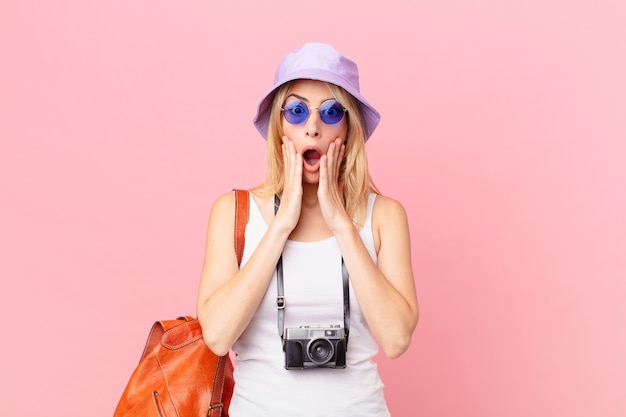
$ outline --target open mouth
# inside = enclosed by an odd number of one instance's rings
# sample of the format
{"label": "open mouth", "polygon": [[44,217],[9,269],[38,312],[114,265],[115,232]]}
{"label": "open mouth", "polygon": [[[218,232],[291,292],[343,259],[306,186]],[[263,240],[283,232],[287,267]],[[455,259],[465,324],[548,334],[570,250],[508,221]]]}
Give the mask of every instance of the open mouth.
{"label": "open mouth", "polygon": [[307,164],[312,166],[316,165],[319,161],[321,157],[320,153],[316,150],[311,149],[304,152],[303,157],[305,161]]}

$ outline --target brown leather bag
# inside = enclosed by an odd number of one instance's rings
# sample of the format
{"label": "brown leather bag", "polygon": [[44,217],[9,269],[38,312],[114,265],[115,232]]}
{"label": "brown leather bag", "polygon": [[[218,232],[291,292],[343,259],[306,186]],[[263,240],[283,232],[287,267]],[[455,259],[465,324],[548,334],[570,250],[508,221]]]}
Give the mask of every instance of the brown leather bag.
{"label": "brown leather bag", "polygon": [[[206,346],[198,319],[191,317],[180,317],[175,320],[158,321],[154,323],[150,332],[141,358],[129,381],[114,413],[114,417],[227,417],[234,385],[233,374],[233,365],[228,355],[217,356]],[[240,264],[245,242],[244,234],[249,215],[248,192],[243,190],[235,190],[236,202],[235,233],[235,246],[238,262]]]}

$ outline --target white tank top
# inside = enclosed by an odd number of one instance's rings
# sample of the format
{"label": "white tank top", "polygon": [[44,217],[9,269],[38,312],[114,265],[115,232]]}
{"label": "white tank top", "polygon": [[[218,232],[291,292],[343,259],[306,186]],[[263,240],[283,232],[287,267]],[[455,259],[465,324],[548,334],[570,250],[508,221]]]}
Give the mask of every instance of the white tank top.
{"label": "white tank top", "polygon": [[[255,315],[244,332],[233,346],[235,355],[235,387],[229,411],[230,417],[262,417],[285,416],[320,417],[388,417],[389,413],[383,393],[383,384],[379,376],[376,363],[371,359],[378,353],[378,346],[370,333],[353,291],[350,286],[350,330],[345,369],[322,368],[298,370],[286,370],[281,338],[278,332],[276,298],[277,293],[276,272]],[[285,327],[343,325],[343,291],[341,269],[341,255],[335,237],[315,242],[287,241],[283,251],[284,291],[286,301]],[[245,231],[246,243],[242,260],[242,267],[248,261],[268,227],[254,199],[250,198],[250,217]],[[377,260],[371,228],[372,210],[376,195],[370,193],[365,226],[360,230],[360,235],[373,260]]]}

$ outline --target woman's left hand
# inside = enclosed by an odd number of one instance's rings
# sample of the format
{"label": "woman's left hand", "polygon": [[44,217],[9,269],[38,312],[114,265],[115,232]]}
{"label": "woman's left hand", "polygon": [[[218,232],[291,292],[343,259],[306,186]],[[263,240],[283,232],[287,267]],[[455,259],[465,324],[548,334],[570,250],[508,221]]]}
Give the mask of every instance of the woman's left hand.
{"label": "woman's left hand", "polygon": [[330,144],[326,154],[321,157],[320,162],[320,175],[318,191],[318,196],[323,217],[328,227],[334,232],[338,229],[341,224],[347,220],[350,222],[346,215],[344,204],[343,183],[339,181],[339,177],[342,163],[345,151],[345,146],[341,138],[338,138]]}

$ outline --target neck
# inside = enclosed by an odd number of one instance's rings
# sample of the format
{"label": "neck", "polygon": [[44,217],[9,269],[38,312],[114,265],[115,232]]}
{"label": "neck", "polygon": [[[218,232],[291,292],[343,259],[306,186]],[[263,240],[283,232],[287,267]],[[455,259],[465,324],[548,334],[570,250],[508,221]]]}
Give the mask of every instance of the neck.
{"label": "neck", "polygon": [[311,184],[303,183],[303,193],[302,202],[305,206],[310,207],[316,206],[319,204],[317,192],[318,192],[318,184]]}

